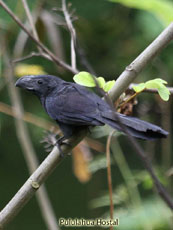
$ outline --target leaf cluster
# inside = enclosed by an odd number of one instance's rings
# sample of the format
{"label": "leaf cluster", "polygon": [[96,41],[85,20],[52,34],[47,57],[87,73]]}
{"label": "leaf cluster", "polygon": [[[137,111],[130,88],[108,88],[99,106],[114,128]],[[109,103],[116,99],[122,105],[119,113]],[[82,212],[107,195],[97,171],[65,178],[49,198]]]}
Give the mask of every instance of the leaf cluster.
{"label": "leaf cluster", "polygon": [[107,92],[112,88],[115,83],[115,80],[107,81],[107,83],[103,77],[96,77],[93,75],[87,72],[83,71],[81,72],[80,72],[73,77],[75,78],[73,78],[76,83],[87,87],[96,87],[96,84],[106,92]]}
{"label": "leaf cluster", "polygon": [[134,91],[137,93],[139,93],[146,89],[155,89],[159,92],[158,93],[162,99],[162,100],[167,101],[169,100],[169,97],[170,93],[166,86],[164,85],[168,83],[164,80],[159,78],[155,78],[157,79],[150,80],[144,83],[141,83],[137,85],[133,86]]}

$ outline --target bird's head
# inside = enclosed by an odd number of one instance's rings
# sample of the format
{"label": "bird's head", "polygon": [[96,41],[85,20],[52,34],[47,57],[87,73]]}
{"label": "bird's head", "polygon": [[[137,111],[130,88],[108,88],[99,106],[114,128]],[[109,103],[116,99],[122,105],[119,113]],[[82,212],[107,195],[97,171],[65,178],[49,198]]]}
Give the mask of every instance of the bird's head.
{"label": "bird's head", "polygon": [[54,76],[48,75],[26,75],[28,76],[24,76],[17,80],[15,86],[25,89],[32,92],[38,96],[41,97],[41,96],[45,96],[55,88],[59,85],[59,83],[63,81],[59,78]]}

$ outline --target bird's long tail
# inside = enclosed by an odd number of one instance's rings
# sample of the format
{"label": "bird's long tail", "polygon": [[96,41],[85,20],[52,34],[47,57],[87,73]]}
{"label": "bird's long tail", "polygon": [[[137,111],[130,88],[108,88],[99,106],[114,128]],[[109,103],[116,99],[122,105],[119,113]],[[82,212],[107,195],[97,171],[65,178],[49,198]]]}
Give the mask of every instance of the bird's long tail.
{"label": "bird's long tail", "polygon": [[[134,117],[127,116],[122,114],[111,112],[103,112],[102,115],[102,121],[106,124],[107,124],[113,128],[114,128],[120,131],[123,131],[122,124],[121,126],[120,121],[125,127],[129,134],[137,138],[148,140],[156,139],[159,138],[163,138],[167,137],[168,133],[168,132],[164,130],[160,127],[145,121],[139,119]],[[117,116],[119,116],[119,119],[117,119]]]}

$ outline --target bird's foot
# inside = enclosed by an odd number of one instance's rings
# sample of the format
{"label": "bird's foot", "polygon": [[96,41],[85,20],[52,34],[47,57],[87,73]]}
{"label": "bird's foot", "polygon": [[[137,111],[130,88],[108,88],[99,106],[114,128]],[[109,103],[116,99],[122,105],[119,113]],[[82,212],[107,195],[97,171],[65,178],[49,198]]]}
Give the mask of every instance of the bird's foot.
{"label": "bird's foot", "polygon": [[67,138],[63,136],[64,137],[59,137],[61,138],[57,139],[57,134],[55,134],[51,132],[46,132],[46,133],[45,137],[41,140],[41,143],[45,143],[44,147],[46,150],[46,152],[48,152],[52,151],[53,147],[55,147],[55,145],[58,149],[60,153],[60,156],[63,157],[64,157],[63,150],[62,152],[61,145],[68,145],[70,148],[71,146],[70,144],[66,142]]}
{"label": "bird's foot", "polygon": [[55,145],[56,145],[57,139],[57,134],[53,133],[54,132],[45,131],[45,134],[42,140],[39,142],[44,143],[45,143],[44,147],[47,153],[48,152],[52,151],[52,150]]}
{"label": "bird's foot", "polygon": [[68,139],[64,136],[62,137],[61,137],[57,140],[55,145],[56,145],[60,153],[60,155],[63,159],[64,155],[64,154],[61,148],[61,145],[64,144],[70,147],[72,146],[68,143],[63,141],[67,140]]}

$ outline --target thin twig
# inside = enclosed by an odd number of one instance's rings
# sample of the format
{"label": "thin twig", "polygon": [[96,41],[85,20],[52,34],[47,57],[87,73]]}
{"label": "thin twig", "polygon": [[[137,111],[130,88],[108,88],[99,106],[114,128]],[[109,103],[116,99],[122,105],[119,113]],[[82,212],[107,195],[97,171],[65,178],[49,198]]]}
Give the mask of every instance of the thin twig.
{"label": "thin twig", "polygon": [[139,94],[143,91],[139,91],[141,92],[133,92],[135,93],[128,98],[126,99],[128,100],[126,100],[120,104],[119,103],[118,108],[121,107],[122,107],[126,104],[133,99]]}
{"label": "thin twig", "polygon": [[43,57],[51,61],[52,61],[52,60],[49,55],[46,54],[42,52],[41,53],[33,52],[32,53],[26,56],[19,58],[13,60],[13,63],[15,63],[27,60],[32,58],[33,57]]}
{"label": "thin twig", "polygon": [[[110,219],[113,220],[114,214],[114,208],[113,199],[112,184],[111,169],[111,165],[110,152],[110,148],[111,140],[112,136],[115,131],[112,131],[109,135],[107,139],[106,150],[107,166],[107,172],[108,186],[109,190],[110,206]],[[113,230],[113,226],[110,226],[110,230]]]}
{"label": "thin twig", "polygon": [[73,26],[70,15],[67,9],[66,2],[66,0],[62,0],[62,8],[64,15],[67,25],[68,28],[71,36],[71,65],[73,69],[76,69],[76,54],[75,50],[76,44],[76,32]]}
{"label": "thin twig", "polygon": [[56,64],[61,66],[67,70],[75,74],[79,72],[78,70],[73,68],[69,65],[64,62],[57,57],[45,46],[33,36],[30,32],[23,24],[20,20],[10,9],[2,0],[0,0],[0,6],[2,6],[4,10],[8,13],[19,26],[20,27],[21,27],[23,31],[28,34],[28,35],[42,50],[43,51],[50,56],[50,57]]}
{"label": "thin twig", "polygon": [[39,39],[34,23],[33,18],[31,14],[30,10],[27,3],[27,0],[22,0],[23,6],[25,10],[26,14],[28,18],[28,20],[30,24],[34,37],[39,41]]}

